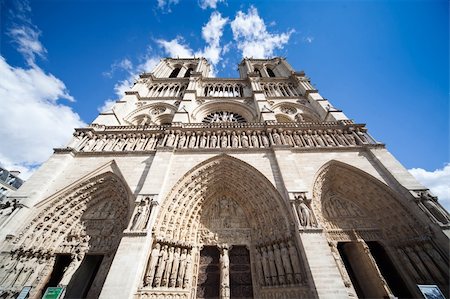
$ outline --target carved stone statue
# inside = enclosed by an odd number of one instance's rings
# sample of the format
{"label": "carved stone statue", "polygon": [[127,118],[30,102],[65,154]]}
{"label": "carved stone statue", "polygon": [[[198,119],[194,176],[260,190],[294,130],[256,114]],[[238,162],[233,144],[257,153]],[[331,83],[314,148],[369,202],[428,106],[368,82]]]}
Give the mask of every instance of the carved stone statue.
{"label": "carved stone statue", "polygon": [[171,287],[175,287],[176,283],[177,276],[180,260],[180,252],[181,250],[178,246],[174,251],[173,265],[170,273],[169,284],[168,286]]}
{"label": "carved stone statue", "polygon": [[443,224],[448,224],[450,221],[450,217],[448,213],[437,203],[437,197],[432,196],[429,192],[425,191],[420,193],[420,199],[424,207],[425,207],[429,214],[431,214],[436,219]]}
{"label": "carved stone statue", "polygon": [[159,287],[161,285],[161,281],[163,273],[164,273],[165,267],[168,257],[168,247],[167,245],[163,245],[160,251],[159,256],[159,260],[158,265],[159,265],[156,271],[155,276],[153,283],[154,288],[155,287]]}
{"label": "carved stone statue", "polygon": [[216,148],[217,144],[217,137],[215,133],[216,132],[213,132],[211,137],[210,138],[210,148]]}
{"label": "carved stone statue", "polygon": [[166,142],[166,146],[171,147],[174,145],[175,137],[174,131],[172,129],[169,134]]}
{"label": "carved stone statue", "polygon": [[228,145],[228,137],[226,133],[227,132],[223,132],[221,138],[221,146],[222,148],[226,148]]}
{"label": "carved stone statue", "polygon": [[189,143],[189,148],[194,148],[196,144],[196,136],[195,132],[193,132],[190,138]]}
{"label": "carved stone statue", "polygon": [[200,137],[199,147],[201,148],[205,148],[206,147],[207,139],[206,134],[204,131]]}
{"label": "carved stone statue", "polygon": [[262,145],[267,148],[268,147],[270,146],[269,140],[266,134],[264,133],[266,132],[263,132],[261,133]]}
{"label": "carved stone statue", "polygon": [[233,130],[231,137],[231,141],[233,149],[234,148],[238,148],[238,138],[235,132]]}
{"label": "carved stone statue", "polygon": [[183,132],[181,132],[180,137],[178,141],[178,146],[176,147],[180,148],[184,148],[185,143],[186,139],[186,134]]}
{"label": "carved stone statue", "polygon": [[176,287],[181,287],[183,286],[183,282],[186,266],[187,253],[187,249],[185,248],[183,248],[181,252],[180,258],[179,269],[177,276],[176,283]]}
{"label": "carved stone statue", "polygon": [[221,249],[220,262],[221,271],[220,272],[220,298],[226,299],[230,298],[230,265],[228,252],[228,248],[224,245]]}
{"label": "carved stone statue", "polygon": [[286,275],[283,266],[283,264],[280,251],[278,244],[274,244],[273,247],[273,249],[275,260],[278,276],[278,279],[280,283],[280,284],[284,285],[286,282],[285,277]]}
{"label": "carved stone statue", "polygon": [[242,147],[246,148],[249,147],[249,140],[248,136],[244,133],[246,132],[242,132],[241,141]]}
{"label": "carved stone statue", "polygon": [[301,271],[301,267],[296,248],[295,247],[295,246],[290,239],[288,242],[288,248],[289,254],[293,268],[293,270],[296,282],[302,282]]}
{"label": "carved stone statue", "polygon": [[282,260],[282,261],[286,275],[286,282],[289,284],[295,283],[294,282],[293,272],[289,256],[289,252],[287,248],[286,247],[285,243],[281,243],[280,246],[280,252]]}
{"label": "carved stone statue", "polygon": [[282,144],[281,139],[279,134],[278,134],[276,129],[274,129],[272,135],[273,141],[275,145],[280,145]]}
{"label": "carved stone statue", "polygon": [[258,137],[256,133],[257,132],[253,132],[251,137],[252,145],[253,147],[258,148],[259,146],[259,142]]}
{"label": "carved stone statue", "polygon": [[161,247],[159,243],[156,243],[152,250],[148,267],[144,283],[145,286],[152,285],[155,274],[155,268],[158,261],[159,256]]}

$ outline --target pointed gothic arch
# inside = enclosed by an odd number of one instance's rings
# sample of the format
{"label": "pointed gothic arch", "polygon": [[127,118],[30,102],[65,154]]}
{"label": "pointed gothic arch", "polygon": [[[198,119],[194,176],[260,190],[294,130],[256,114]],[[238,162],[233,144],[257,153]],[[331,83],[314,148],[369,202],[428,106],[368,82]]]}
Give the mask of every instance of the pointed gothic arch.
{"label": "pointed gothic arch", "polygon": [[[180,293],[189,298],[197,292],[197,296],[205,293],[200,282],[208,281],[209,272],[202,272],[205,266],[201,262],[208,258],[202,248],[206,248],[212,252],[218,252],[211,247],[217,247],[220,252],[221,274],[228,267],[222,265],[227,260],[228,250],[234,246],[244,246],[248,249],[251,262],[248,266],[248,273],[252,272],[245,286],[254,286],[254,291],[250,291],[251,295],[261,298],[272,296],[268,292],[274,292],[283,296],[287,291],[299,295],[302,287],[306,282],[305,269],[300,257],[295,231],[294,218],[288,205],[270,181],[260,172],[252,166],[236,158],[223,154],[209,159],[199,164],[183,176],[174,186],[162,203],[152,232],[154,240],[141,291],[147,294],[166,296]],[[226,294],[227,285],[221,277],[220,289]],[[289,289],[281,288],[275,289],[261,287],[289,285]],[[231,294],[237,289],[231,288]]]}
{"label": "pointed gothic arch", "polygon": [[[407,204],[406,200],[387,185],[371,175],[357,168],[338,161],[333,160],[328,162],[318,171],[314,182],[312,206],[318,220],[324,228],[332,252],[349,292],[361,297],[380,297],[394,295],[400,297],[416,297],[416,284],[438,284],[444,291],[449,287],[443,282],[448,281],[448,273],[440,266],[447,258],[434,243],[431,235],[421,220]],[[362,272],[367,274],[366,279],[360,279]]]}
{"label": "pointed gothic arch", "polygon": [[[0,269],[0,287],[8,294],[14,296],[24,285],[33,286],[31,296],[39,296],[46,286],[67,285],[68,291],[80,289],[82,293],[75,292],[71,295],[97,297],[102,287],[121,239],[123,230],[127,227],[131,212],[132,196],[128,186],[124,182],[120,175],[113,172],[116,167],[114,162],[108,163],[97,170],[46,199],[38,203],[30,221],[24,225],[17,236],[8,243],[9,250],[3,253],[1,257],[1,263],[6,266]],[[89,281],[83,281],[83,275],[77,277],[77,271],[84,271],[90,267],[94,259],[96,268]],[[64,266],[58,265],[61,260],[65,261]]]}

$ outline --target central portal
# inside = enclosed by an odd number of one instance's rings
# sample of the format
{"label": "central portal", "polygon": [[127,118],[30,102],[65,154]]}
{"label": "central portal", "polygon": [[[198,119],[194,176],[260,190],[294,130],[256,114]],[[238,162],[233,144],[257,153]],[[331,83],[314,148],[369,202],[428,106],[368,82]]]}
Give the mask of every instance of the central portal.
{"label": "central portal", "polygon": [[242,208],[235,200],[224,197],[211,202],[206,207],[202,213],[200,221],[199,238],[203,247],[200,251],[197,286],[197,298],[253,298],[252,277],[250,262],[251,229],[244,212]]}

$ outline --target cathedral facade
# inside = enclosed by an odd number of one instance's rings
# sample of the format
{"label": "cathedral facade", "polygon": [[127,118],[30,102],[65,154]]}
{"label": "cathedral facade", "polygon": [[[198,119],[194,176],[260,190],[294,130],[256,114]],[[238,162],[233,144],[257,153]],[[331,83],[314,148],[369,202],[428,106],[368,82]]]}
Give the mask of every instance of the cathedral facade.
{"label": "cathedral facade", "polygon": [[71,141],[65,148],[59,148],[9,200],[16,202],[16,208],[0,220],[0,298],[14,298],[25,286],[30,298],[40,298],[49,287],[62,287],[65,298],[315,298],[422,298],[421,286],[435,287],[448,295],[450,217],[427,188],[418,183],[386,149],[369,134],[364,124],[355,123],[318,93],[304,72],[296,72],[283,58],[265,59],[244,59],[239,65],[240,78],[212,78],[208,76],[210,66],[204,58],[184,59],[162,59],[152,73],[142,74],[135,84],[109,111],[102,113],[86,128],[77,128]]}

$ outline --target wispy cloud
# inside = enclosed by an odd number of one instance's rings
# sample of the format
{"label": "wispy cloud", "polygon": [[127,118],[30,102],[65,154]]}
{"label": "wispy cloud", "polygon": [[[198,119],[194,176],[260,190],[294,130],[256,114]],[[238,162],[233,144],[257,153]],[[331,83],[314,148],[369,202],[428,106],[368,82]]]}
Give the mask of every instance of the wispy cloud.
{"label": "wispy cloud", "polygon": [[171,11],[171,7],[179,3],[179,0],[157,0],[157,8],[166,13],[170,13]]}
{"label": "wispy cloud", "polygon": [[439,202],[450,212],[450,164],[447,163],[442,169],[437,169],[433,171],[428,171],[421,168],[417,168],[409,169],[409,171],[420,183],[429,188],[439,198]]}
{"label": "wispy cloud", "polygon": [[[127,74],[125,79],[121,80],[114,85],[114,89],[117,100],[124,96],[125,92],[131,88],[141,73],[147,72],[151,72],[156,66],[160,60],[160,56],[146,55],[139,64],[135,65],[132,62],[132,61],[126,58],[112,64],[110,71],[102,73],[106,76],[111,77],[115,71],[119,69],[125,70]],[[96,109],[101,113],[108,111],[111,109],[116,101],[115,99],[107,99],[101,106]]]}
{"label": "wispy cloud", "polygon": [[210,9],[215,9],[217,8],[217,4],[221,2],[225,2],[225,0],[199,0],[199,6],[203,9],[212,8]]}
{"label": "wispy cloud", "polygon": [[64,146],[69,140],[74,127],[79,127],[85,125],[76,112],[70,107],[62,103],[61,100],[74,101],[65,84],[55,76],[43,70],[37,65],[36,58],[38,56],[45,58],[47,51],[39,39],[41,32],[32,22],[29,16],[31,10],[28,1],[15,1],[9,16],[12,26],[6,30],[13,42],[18,45],[17,49],[23,56],[28,65],[27,68],[16,67],[9,64],[4,57],[0,55],[0,107],[0,139],[2,143],[0,150],[0,164],[7,169],[19,169],[22,173],[21,177],[27,178],[37,166],[47,159],[52,154],[52,148]]}
{"label": "wispy cloud", "polygon": [[237,13],[234,19],[231,23],[232,33],[233,31],[233,37],[237,44],[237,48],[242,51],[242,56],[244,57],[265,58],[273,56],[275,49],[283,49],[288,42],[290,37],[294,30],[290,30],[286,32],[278,34],[268,32],[267,27],[263,19],[260,17],[256,8],[251,6],[247,13],[240,11]]}
{"label": "wispy cloud", "polygon": [[223,35],[224,26],[229,22],[229,18],[223,18],[219,12],[213,12],[208,21],[202,28],[202,37],[206,44],[204,48],[196,51],[192,50],[186,43],[183,38],[179,36],[174,39],[170,40],[158,39],[157,42],[163,49],[166,54],[172,57],[178,57],[183,58],[196,56],[199,57],[205,57],[211,63],[212,67],[211,73],[214,77],[216,71],[215,70],[217,66],[222,59],[222,55],[228,50],[228,45],[221,46],[220,41]]}
{"label": "wispy cloud", "polygon": [[13,1],[14,8],[10,11],[10,17],[12,20],[12,26],[6,31],[13,41],[17,46],[17,50],[22,54],[29,65],[35,65],[36,56],[39,56],[44,59],[47,51],[40,41],[39,39],[41,32],[32,22],[29,16],[31,9],[29,3],[26,1]]}

